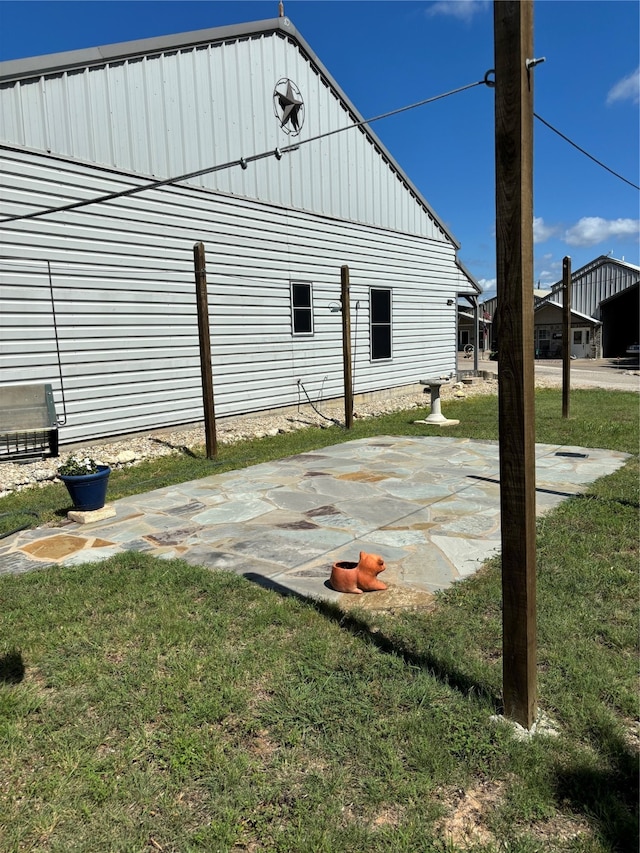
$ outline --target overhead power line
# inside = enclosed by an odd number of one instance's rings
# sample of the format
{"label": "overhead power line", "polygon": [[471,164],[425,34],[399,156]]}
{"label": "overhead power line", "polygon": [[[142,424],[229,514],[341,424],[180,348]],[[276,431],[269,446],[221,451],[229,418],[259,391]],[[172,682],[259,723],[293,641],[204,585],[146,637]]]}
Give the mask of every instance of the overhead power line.
{"label": "overhead power line", "polygon": [[151,182],[137,187],[59,206],[45,209],[26,214],[20,214],[0,219],[0,224],[33,219],[56,213],[78,209],[94,204],[99,204],[177,183],[237,166],[246,169],[249,163],[275,156],[279,161],[283,154],[290,153],[309,143],[323,139],[333,135],[374,123],[375,122],[437,101],[480,85],[491,85],[485,76],[484,80],[474,82],[438,95],[427,98],[415,103],[398,108],[365,120],[358,121],[286,146],[254,155],[233,160],[223,164],[207,167],[174,177]]}
{"label": "overhead power line", "polygon": [[587,157],[610,173],[629,185],[640,191],[640,187],[618,173],[596,158],[540,116],[534,112],[535,118]]}

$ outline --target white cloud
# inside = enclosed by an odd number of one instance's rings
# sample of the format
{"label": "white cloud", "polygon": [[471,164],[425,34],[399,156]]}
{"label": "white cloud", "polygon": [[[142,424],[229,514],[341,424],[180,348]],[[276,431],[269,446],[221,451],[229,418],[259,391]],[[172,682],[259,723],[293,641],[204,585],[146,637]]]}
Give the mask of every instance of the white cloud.
{"label": "white cloud", "polygon": [[483,11],[489,7],[489,0],[439,0],[426,9],[429,16],[444,15],[452,17],[468,22],[472,19],[475,14]]}
{"label": "white cloud", "polygon": [[542,270],[538,275],[538,283],[552,283],[556,281],[556,276],[551,271],[547,270]]}
{"label": "white cloud", "polygon": [[491,279],[479,279],[478,283],[481,288],[482,292],[485,293],[488,291],[496,291],[497,278],[493,278]]}
{"label": "white cloud", "polygon": [[640,102],[640,66],[636,70],[616,83],[608,93],[606,102],[608,105],[618,101],[629,100],[636,104]]}
{"label": "white cloud", "polygon": [[542,217],[533,217],[533,235],[534,243],[542,243],[549,239],[556,234],[558,229],[557,226],[549,226],[545,224]]}
{"label": "white cloud", "polygon": [[600,217],[583,217],[574,225],[565,231],[562,238],[567,245],[578,246],[592,246],[610,239],[633,238],[638,238],[640,230],[640,220],[635,220],[628,218],[621,218],[613,220],[607,220]]}

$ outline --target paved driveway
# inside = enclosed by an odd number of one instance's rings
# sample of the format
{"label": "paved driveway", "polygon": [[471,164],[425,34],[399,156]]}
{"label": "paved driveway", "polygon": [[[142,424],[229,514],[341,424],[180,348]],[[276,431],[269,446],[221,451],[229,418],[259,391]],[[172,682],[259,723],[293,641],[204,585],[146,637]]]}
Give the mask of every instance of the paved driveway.
{"label": "paved driveway", "polygon": [[[597,387],[610,390],[620,390],[640,392],[640,369],[637,359],[573,359],[570,366],[571,388],[593,388]],[[537,360],[535,364],[535,377],[552,386],[562,387],[563,373],[562,360]],[[478,363],[479,370],[499,374],[499,362],[489,360],[488,357],[481,357]],[[460,372],[473,369],[473,361],[465,358],[463,354],[458,354],[457,366]]]}
{"label": "paved driveway", "polygon": [[[599,360],[577,359],[571,361],[570,370],[571,388],[601,388],[611,390],[619,390],[640,392],[640,372],[637,361],[629,359],[605,359]],[[535,377],[553,380],[561,387],[562,381],[562,362],[554,360],[540,360],[535,363]]]}

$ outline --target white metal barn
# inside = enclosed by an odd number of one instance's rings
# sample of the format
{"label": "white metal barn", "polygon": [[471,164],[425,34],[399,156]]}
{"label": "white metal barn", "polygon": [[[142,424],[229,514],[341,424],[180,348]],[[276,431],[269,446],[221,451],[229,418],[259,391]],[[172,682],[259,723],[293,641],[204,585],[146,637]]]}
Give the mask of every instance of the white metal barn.
{"label": "white metal barn", "polygon": [[[343,395],[339,267],[350,266],[354,394],[397,388],[456,369],[456,302],[459,294],[475,300],[477,285],[457,259],[457,242],[370,129],[355,126],[362,118],[288,18],[0,63],[0,386],[51,382],[58,411],[67,410],[60,443],[198,421],[203,415],[192,246],[202,240],[206,253],[216,415],[223,416],[297,404],[302,383],[313,399]],[[207,168],[206,173],[157,186],[157,182]],[[65,210],[58,209],[110,195],[116,197]]]}
{"label": "white metal barn", "polygon": [[[571,274],[571,352],[573,356],[595,358],[624,356],[627,347],[639,340],[639,318],[638,285],[640,281],[640,267],[603,254]],[[536,350],[549,357],[561,357],[562,345],[562,326],[563,282],[559,281],[552,288],[550,293],[536,303],[534,316]]]}

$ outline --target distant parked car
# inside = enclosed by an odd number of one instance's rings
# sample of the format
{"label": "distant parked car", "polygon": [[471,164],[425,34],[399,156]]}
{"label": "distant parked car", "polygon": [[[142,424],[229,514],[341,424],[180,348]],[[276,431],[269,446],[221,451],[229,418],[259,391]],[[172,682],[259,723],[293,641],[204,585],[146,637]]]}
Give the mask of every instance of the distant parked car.
{"label": "distant parked car", "polygon": [[626,351],[626,355],[631,357],[640,358],[640,344],[635,343],[627,347]]}

